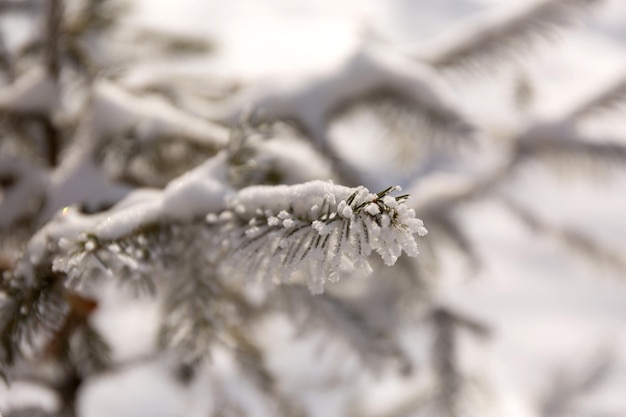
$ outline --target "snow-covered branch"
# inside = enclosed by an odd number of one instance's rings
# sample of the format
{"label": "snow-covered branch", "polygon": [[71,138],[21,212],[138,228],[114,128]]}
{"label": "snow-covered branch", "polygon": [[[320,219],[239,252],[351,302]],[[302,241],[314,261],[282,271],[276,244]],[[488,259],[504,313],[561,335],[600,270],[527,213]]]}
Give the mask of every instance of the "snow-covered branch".
{"label": "snow-covered branch", "polygon": [[238,225],[230,233],[233,257],[239,268],[242,261],[246,264],[246,273],[259,277],[266,281],[287,280],[294,274],[304,274],[310,289],[315,293],[322,292],[325,280],[336,282],[342,274],[370,268],[367,259],[371,252],[376,251],[387,265],[393,265],[403,250],[411,257],[418,254],[414,234],[425,235],[426,231],[421,220],[415,218],[415,212],[404,204],[407,196],[392,197],[388,194],[396,188],[392,187],[380,193],[373,194],[363,187],[348,188],[321,181],[313,181],[302,185],[269,187],[265,186],[250,187],[239,192],[230,202],[231,209],[219,216],[213,215],[208,218],[210,223],[225,224],[225,230],[232,228],[231,216],[237,220]]}
{"label": "snow-covered branch", "polygon": [[[30,241],[27,259],[40,258],[49,250],[49,242],[63,242],[52,252],[59,251],[54,257],[71,255],[69,259],[55,263],[62,272],[74,274],[87,252],[103,249],[116,259],[118,242],[133,237],[129,244],[148,249],[149,238],[134,239],[150,227],[166,227],[178,224],[193,224],[206,216],[205,228],[193,226],[205,237],[207,259],[221,259],[225,270],[263,279],[269,283],[303,273],[312,291],[321,293],[325,280],[336,281],[340,275],[356,268],[368,269],[367,257],[375,250],[388,265],[393,265],[403,250],[412,257],[418,254],[414,234],[427,234],[423,224],[405,203],[407,196],[391,197],[394,186],[378,194],[371,193],[363,187],[349,188],[322,181],[290,186],[252,186],[237,192],[227,186],[227,154],[223,152],[203,165],[173,181],[162,191],[135,191],[109,210],[92,216],[83,215],[71,209],[65,209]],[[121,253],[119,262],[124,262],[128,255]]]}

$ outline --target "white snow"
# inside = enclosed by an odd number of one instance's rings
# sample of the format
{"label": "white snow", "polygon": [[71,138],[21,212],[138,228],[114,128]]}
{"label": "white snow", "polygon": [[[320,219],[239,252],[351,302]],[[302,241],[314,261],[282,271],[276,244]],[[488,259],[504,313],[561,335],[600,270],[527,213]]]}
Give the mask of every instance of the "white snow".
{"label": "white snow", "polygon": [[[158,417],[169,417],[179,415],[194,417],[206,416],[210,413],[216,400],[211,396],[211,383],[207,376],[204,372],[187,386],[175,379],[176,363],[167,358],[156,358],[154,360],[127,367],[116,373],[103,375],[98,378],[90,379],[80,390],[77,405],[79,415],[87,417],[97,417],[114,416],[137,417],[149,416]],[[120,395],[120,393],[133,393],[129,396]]]}
{"label": "white snow", "polygon": [[186,173],[168,184],[164,191],[161,207],[161,215],[165,218],[169,217],[184,220],[203,215],[209,212],[217,212],[225,208],[225,200],[233,191],[227,185],[225,160],[227,155],[223,153],[209,160],[200,166]]}
{"label": "white snow", "polygon": [[115,84],[104,80],[98,82],[94,88],[93,101],[93,131],[100,136],[104,136],[124,133],[132,128],[136,130],[139,140],[147,141],[161,137],[176,136],[203,145],[218,149],[224,146],[228,137],[228,133],[223,127],[191,115],[189,113],[180,111],[162,99],[150,96],[142,97],[131,94]]}

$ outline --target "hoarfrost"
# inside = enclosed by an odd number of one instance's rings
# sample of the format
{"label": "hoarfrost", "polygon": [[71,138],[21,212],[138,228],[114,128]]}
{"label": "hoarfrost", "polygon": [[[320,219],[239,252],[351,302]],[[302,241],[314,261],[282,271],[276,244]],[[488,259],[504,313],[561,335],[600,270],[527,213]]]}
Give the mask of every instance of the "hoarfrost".
{"label": "hoarfrost", "polygon": [[[241,191],[230,200],[231,214],[238,205],[245,205],[247,213],[254,213],[260,217],[277,211],[279,215],[257,218],[254,237],[263,235],[264,239],[251,239],[250,229],[240,233],[236,227],[231,230],[232,250],[224,268],[232,272],[244,267],[243,275],[248,276],[274,276],[289,279],[294,271],[308,271],[308,286],[312,293],[322,293],[325,279],[336,283],[344,272],[372,272],[366,258],[373,251],[379,254],[386,265],[393,265],[403,251],[410,256],[416,256],[418,252],[414,234],[422,236],[426,233],[423,222],[415,217],[415,212],[404,204],[406,197],[393,197],[388,194],[398,188],[392,187],[379,194],[374,194],[363,188],[349,188],[322,181],[313,181],[299,185],[274,187],[260,186],[250,187]],[[251,219],[241,217],[241,213],[237,213],[239,221],[248,223]]]}

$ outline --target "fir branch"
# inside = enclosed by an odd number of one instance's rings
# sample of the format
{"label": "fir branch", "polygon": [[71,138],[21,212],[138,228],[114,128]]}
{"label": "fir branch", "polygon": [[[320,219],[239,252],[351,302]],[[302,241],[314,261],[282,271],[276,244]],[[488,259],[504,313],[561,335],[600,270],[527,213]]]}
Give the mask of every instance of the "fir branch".
{"label": "fir branch", "polygon": [[[136,205],[91,217],[77,216],[85,218],[84,232],[69,237],[57,236],[62,242],[62,251],[54,262],[54,269],[68,274],[68,280],[80,283],[85,271],[85,260],[102,271],[114,275],[119,275],[120,267],[126,264],[131,271],[141,271],[146,262],[125,252],[147,249],[145,238],[138,249],[129,239],[138,238],[150,225],[169,234],[177,218],[170,212],[162,216],[161,210],[168,210],[169,204],[178,204],[177,196],[186,196],[189,190],[211,191],[205,196],[194,196],[199,204],[197,208],[226,207],[222,212],[207,214],[205,228],[197,229],[198,237],[205,236],[206,259],[221,259],[220,275],[248,275],[250,279],[260,278],[270,284],[288,280],[295,272],[306,279],[312,292],[320,293],[326,280],[337,281],[342,274],[352,271],[367,271],[369,267],[366,257],[373,251],[377,252],[388,266],[394,264],[403,251],[412,257],[418,254],[414,234],[423,235],[427,233],[422,221],[415,217],[415,212],[406,205],[407,196],[393,197],[389,195],[396,187],[391,187],[381,193],[373,194],[364,188],[349,188],[322,181],[316,181],[294,186],[258,186],[245,188],[225,202],[219,200],[231,195],[212,185],[208,188],[194,183],[194,176],[187,175],[186,181],[168,186],[164,192]],[[194,218],[188,219],[187,208],[181,215],[181,221],[191,221],[185,230],[193,234]],[[197,169],[200,175],[214,164]],[[72,212],[67,210],[65,221],[71,221]],[[129,248],[121,251],[120,242]],[[198,181],[208,180],[199,176]]]}
{"label": "fir branch", "polygon": [[111,362],[111,351],[109,345],[89,322],[89,318],[98,305],[96,301],[73,292],[65,291],[64,298],[69,308],[69,312],[65,317],[61,326],[53,332],[44,349],[43,356],[59,362],[76,373],[77,378],[97,372],[101,372],[109,367]]}
{"label": "fir branch", "polygon": [[485,324],[474,319],[444,307],[435,307],[429,316],[434,330],[434,342],[432,352],[433,367],[437,381],[437,394],[435,398],[435,402],[440,414],[447,417],[454,417],[462,415],[462,397],[466,382],[458,363],[458,334],[460,330],[468,330],[477,337],[487,337],[491,331]]}
{"label": "fir branch", "polygon": [[216,276],[215,268],[211,266],[195,267],[190,270],[184,272],[178,269],[179,279],[171,284],[172,288],[168,291],[163,308],[163,321],[161,325],[159,336],[159,346],[166,349],[174,348],[188,361],[193,362],[203,358],[208,357],[213,343],[219,340],[218,336],[234,322],[238,320],[237,311],[232,304],[233,300],[225,297],[221,292],[221,286]]}
{"label": "fir branch", "polygon": [[[140,233],[126,237],[117,241],[102,241],[92,234],[81,233],[74,242],[63,238],[60,242],[62,253],[59,253],[53,262],[53,270],[62,271],[67,275],[65,286],[70,289],[77,290],[92,286],[102,277],[118,279],[120,283],[126,285],[134,291],[136,295],[145,294],[156,294],[156,283],[154,277],[154,269],[162,266],[168,259],[158,259],[159,256],[165,255],[164,251],[158,241],[148,241],[145,233]],[[163,228],[160,233],[169,235],[169,228]],[[155,240],[160,237],[153,233]],[[154,246],[150,249],[146,249],[150,245]]]}
{"label": "fir branch", "polygon": [[297,271],[306,274],[309,287],[313,293],[321,293],[326,279],[336,283],[341,274],[356,269],[368,268],[366,257],[375,250],[388,265],[393,265],[403,250],[410,256],[417,256],[417,249],[413,234],[425,235],[426,231],[421,220],[415,218],[415,213],[404,204],[405,196],[395,197],[388,195],[394,187],[374,195],[363,187],[352,189],[320,181],[313,181],[302,185],[269,187],[259,186],[246,188],[238,193],[230,203],[231,209],[218,216],[209,215],[208,222],[218,225],[223,224],[230,237],[231,245],[229,259],[225,263],[227,269],[232,269],[235,263],[239,269],[243,260],[248,266],[244,273],[252,277],[261,277],[264,281],[276,283],[287,280]]}
{"label": "fir branch", "polygon": [[74,332],[70,340],[70,361],[81,375],[88,375],[102,372],[110,368],[112,364],[112,353],[111,348],[103,336],[90,324],[85,320]]}
{"label": "fir branch", "polygon": [[572,369],[559,369],[554,375],[552,379],[552,384],[549,389],[540,402],[539,411],[541,417],[558,417],[574,415],[587,415],[576,411],[576,401],[588,394],[599,388],[608,378],[615,366],[615,358],[608,352],[600,352],[584,364],[584,369],[570,370]]}
{"label": "fir branch", "polygon": [[569,228],[551,224],[520,204],[511,199],[501,195],[499,198],[509,210],[519,218],[522,223],[535,233],[541,233],[553,239],[562,245],[567,249],[577,254],[581,255],[592,263],[602,267],[608,267],[620,273],[626,272],[626,255],[604,245],[583,232]]}
{"label": "fir branch", "polygon": [[626,146],[617,139],[604,141],[591,140],[583,137],[542,137],[535,140],[520,142],[519,155],[523,158],[531,158],[546,163],[548,167],[553,167],[564,171],[600,174],[610,173],[616,169],[624,169],[626,165]]}
{"label": "fir branch", "polygon": [[276,378],[266,366],[263,351],[248,334],[250,334],[251,329],[239,326],[233,326],[227,329],[226,336],[230,339],[231,349],[238,364],[240,369],[251,379],[256,386],[267,398],[275,409],[271,411],[273,415],[277,412],[279,416],[286,417],[306,417],[303,407],[294,400],[283,394],[280,389]]}
{"label": "fir branch", "polygon": [[362,113],[373,114],[381,123],[386,130],[385,135],[385,142],[393,146],[398,160],[406,159],[406,164],[414,165],[422,158],[427,158],[437,151],[453,151],[462,147],[475,144],[473,140],[476,129],[469,121],[460,118],[452,112],[442,112],[437,109],[419,105],[411,95],[384,87],[372,90],[343,103],[334,112],[333,120],[344,120]]}
{"label": "fir branch", "polygon": [[[239,289],[229,286],[218,274],[217,267],[205,258],[206,245],[212,244],[210,237],[203,233],[197,234],[182,232],[198,244],[197,248],[190,249],[185,245],[172,251],[163,259],[163,254],[159,255],[162,260],[151,274],[166,275],[161,279],[157,278],[160,291],[164,299],[162,319],[159,337],[160,347],[166,349],[176,349],[186,362],[195,362],[209,356],[214,343],[224,342],[223,337],[233,338],[232,332],[239,334],[238,327],[245,323],[259,318],[263,312],[261,308],[254,306]],[[169,274],[176,274],[177,280],[169,280]],[[187,239],[179,235],[176,239]],[[189,229],[197,229],[197,224]]]}
{"label": "fir branch", "polygon": [[35,285],[25,285],[22,279],[12,274],[3,274],[3,297],[0,302],[0,359],[3,368],[12,366],[17,360],[23,356],[24,349],[36,347],[42,335],[50,337],[61,325],[67,314],[67,308],[62,293],[61,276],[44,271],[39,271],[39,275]]}
{"label": "fir branch", "polygon": [[285,309],[288,315],[295,319],[302,332],[306,332],[308,328],[315,328],[327,331],[350,346],[359,356],[363,365],[375,373],[381,373],[389,359],[394,362],[403,373],[412,369],[412,362],[398,342],[387,329],[377,328],[360,312],[346,300],[342,299],[327,292],[317,297],[312,297],[304,287],[297,284],[282,286],[275,293],[269,304],[278,305]]}
{"label": "fir branch", "polygon": [[515,3],[513,7],[509,4],[479,16],[456,28],[454,32],[436,39],[412,52],[413,56],[438,68],[488,68],[493,66],[494,61],[506,62],[523,52],[538,39],[542,40],[550,36],[560,27],[570,25],[576,16],[580,15],[601,0],[536,0],[531,2]]}
{"label": "fir branch", "polygon": [[260,389],[266,393],[271,393],[276,390],[275,379],[271,372],[267,368],[264,363],[263,351],[247,336],[248,330],[233,326],[227,329],[226,335],[232,341],[233,345],[234,356],[242,370],[251,377],[254,382]]}

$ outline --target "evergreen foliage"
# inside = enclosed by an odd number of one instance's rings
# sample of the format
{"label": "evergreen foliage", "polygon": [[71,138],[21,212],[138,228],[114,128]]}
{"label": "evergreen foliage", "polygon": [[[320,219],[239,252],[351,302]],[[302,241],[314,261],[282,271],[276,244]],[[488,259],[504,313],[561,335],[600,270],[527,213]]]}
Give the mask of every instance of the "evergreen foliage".
{"label": "evergreen foliage", "polygon": [[[27,383],[41,388],[55,399],[55,407],[23,406],[0,411],[7,416],[97,416],[84,397],[91,384],[116,375],[127,376],[147,365],[175,388],[206,389],[192,398],[212,398],[189,415],[239,416],[258,415],[301,416],[320,415],[311,399],[312,391],[328,394],[343,379],[425,376],[413,394],[388,406],[380,416],[478,416],[491,393],[481,375],[468,371],[462,361],[463,338],[485,341],[493,337],[490,324],[449,307],[436,297],[441,258],[451,248],[468,260],[467,275],[482,268],[482,258],[458,212],[471,203],[491,198],[531,231],[591,260],[623,273],[626,265],[622,252],[579,230],[547,221],[507,193],[505,185],[530,164],[574,167],[576,172],[620,169],[626,160],[626,147],[620,138],[598,140],[579,129],[581,123],[598,111],[611,109],[624,98],[624,77],[617,77],[552,118],[527,122],[493,146],[498,160],[490,170],[427,194],[422,188],[432,166],[451,161],[462,165],[463,153],[493,134],[462,112],[444,75],[449,72],[504,71],[536,40],[564,27],[598,1],[583,0],[538,0],[480,16],[452,34],[408,50],[364,43],[336,69],[237,88],[208,79],[191,91],[187,80],[161,79],[130,87],[123,74],[142,62],[210,54],[217,45],[192,36],[128,27],[122,18],[129,5],[117,0],[0,1],[0,14],[22,13],[33,20],[29,40],[16,50],[0,49],[0,132],[0,374],[5,384]],[[363,112],[372,115],[388,129],[395,155],[409,160],[411,172],[404,177],[406,195],[396,185],[371,193],[367,173],[334,145],[330,132],[332,124]],[[320,337],[320,350],[340,349],[350,370],[318,368],[322,387],[290,386],[271,365],[272,348],[261,333],[276,321],[304,337]],[[102,312],[116,303],[156,305],[154,338],[140,354],[125,356],[102,328]],[[604,354],[564,384],[555,384],[540,401],[535,415],[548,417],[577,413],[577,398],[601,384],[609,373],[610,354]],[[532,105],[534,85],[521,76],[515,93],[521,113]],[[345,416],[372,416],[356,402],[344,410]],[[420,334],[419,347],[406,345],[407,328]],[[130,51],[120,44],[130,40],[143,46]],[[406,155],[405,149],[417,149],[420,155]]]}

